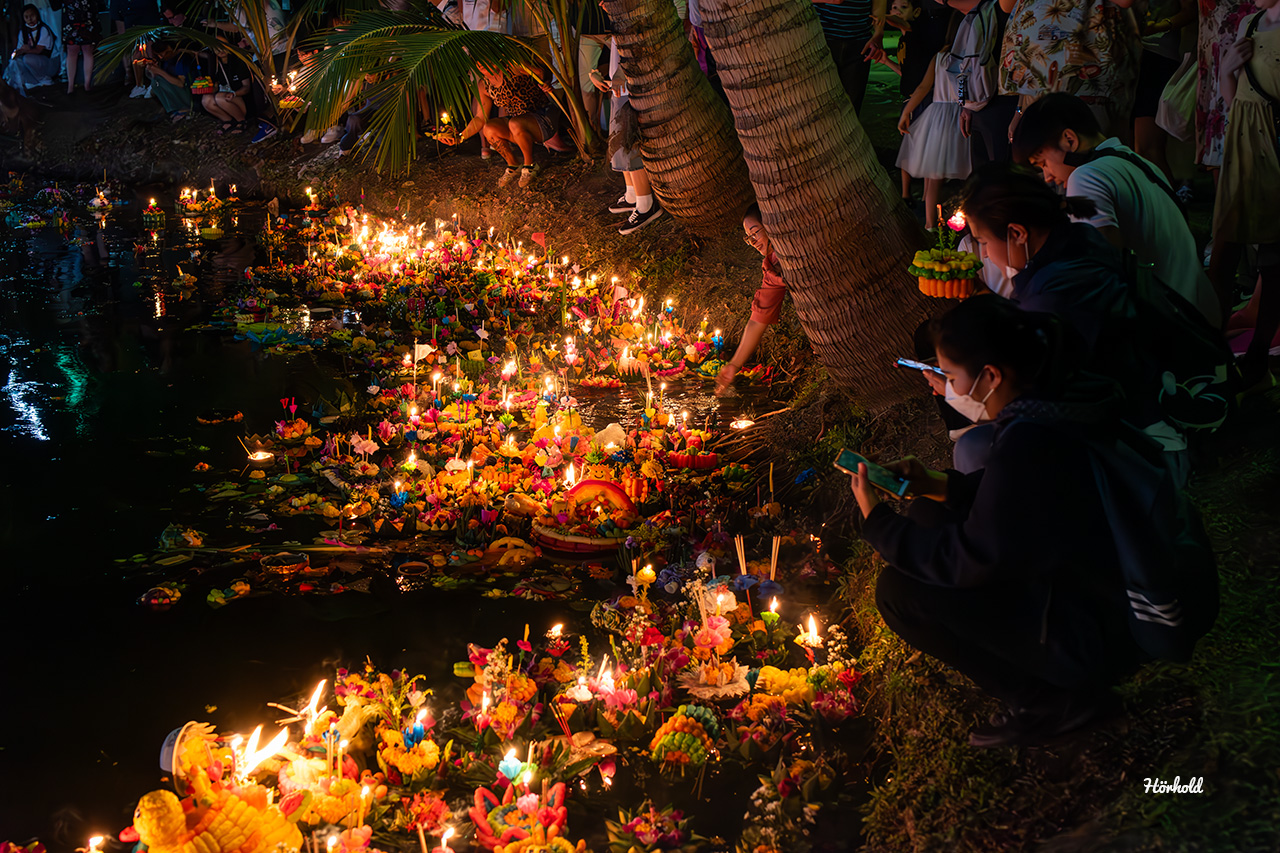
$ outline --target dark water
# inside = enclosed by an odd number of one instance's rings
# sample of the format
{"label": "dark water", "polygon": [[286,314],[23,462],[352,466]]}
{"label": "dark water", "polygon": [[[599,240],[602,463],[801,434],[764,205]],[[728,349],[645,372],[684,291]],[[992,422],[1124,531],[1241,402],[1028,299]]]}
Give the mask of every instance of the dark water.
{"label": "dark water", "polygon": [[[99,227],[87,219],[69,240],[48,229],[31,232],[0,226],[0,478],[0,578],[0,646],[4,651],[4,687],[0,695],[0,840],[39,837],[56,851],[81,846],[90,834],[114,834],[129,823],[136,797],[161,784],[156,758],[166,733],[189,719],[210,720],[224,730],[246,731],[271,717],[264,703],[301,694],[339,665],[358,663],[368,654],[380,666],[424,673],[446,700],[461,695],[450,664],[465,657],[468,640],[486,645],[521,630],[584,618],[569,604],[483,599],[473,592],[400,592],[391,581],[374,582],[368,595],[251,598],[215,612],[196,596],[163,614],[142,609],[134,600],[151,583],[119,559],[154,548],[159,532],[174,518],[211,530],[227,527],[227,512],[182,492],[198,459],[226,468],[244,457],[227,427],[199,427],[195,415],[211,408],[240,409],[248,432],[268,431],[279,414],[279,397],[305,397],[340,380],[323,354],[268,357],[225,335],[187,329],[204,318],[255,256],[251,233],[262,217],[247,208],[217,246],[186,235],[170,215],[170,232],[154,242],[138,229],[136,201]],[[701,381],[668,388],[699,424],[714,410],[726,420],[767,402],[758,397],[714,401]],[[582,394],[587,420],[601,425],[614,408],[639,406],[644,386],[623,394]],[[754,773],[711,771],[706,789],[723,797],[755,788]],[[731,835],[742,814],[740,795],[731,809],[707,809],[698,831]],[[196,295],[180,301],[165,291],[179,263],[201,277]],[[659,796],[703,812],[690,788],[656,783]]]}

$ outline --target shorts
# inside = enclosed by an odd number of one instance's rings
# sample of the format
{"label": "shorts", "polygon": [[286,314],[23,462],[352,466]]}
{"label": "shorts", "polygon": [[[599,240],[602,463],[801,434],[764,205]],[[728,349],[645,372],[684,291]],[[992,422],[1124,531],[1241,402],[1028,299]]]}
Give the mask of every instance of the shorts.
{"label": "shorts", "polygon": [[542,135],[544,144],[558,133],[560,123],[560,114],[554,105],[550,105],[541,110],[531,114],[537,123]]}
{"label": "shorts", "polygon": [[1156,115],[1164,89],[1180,65],[1180,60],[1163,56],[1147,51],[1143,51],[1141,58],[1132,114],[1134,118],[1150,118]]}
{"label": "shorts", "polygon": [[578,72],[580,89],[585,93],[590,93],[596,91],[596,87],[591,83],[590,72],[598,68],[604,47],[599,41],[583,36],[580,41],[578,56]]}
{"label": "shorts", "polygon": [[[639,149],[626,147],[617,149],[613,154],[609,163],[614,171],[623,172],[637,171],[644,168],[643,158]],[[610,135],[615,131],[622,108],[629,102],[629,98],[624,95],[615,94],[611,99],[610,114]],[[619,89],[615,82],[615,92]]]}

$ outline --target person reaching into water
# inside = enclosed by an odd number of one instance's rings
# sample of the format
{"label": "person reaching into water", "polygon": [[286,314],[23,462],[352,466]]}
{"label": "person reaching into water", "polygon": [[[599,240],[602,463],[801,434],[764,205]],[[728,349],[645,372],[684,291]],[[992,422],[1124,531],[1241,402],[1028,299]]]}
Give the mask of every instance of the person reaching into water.
{"label": "person reaching into water", "polygon": [[758,204],[752,203],[744,215],[743,222],[744,240],[762,255],[762,282],[753,299],[750,316],[733,357],[721,368],[717,376],[715,393],[718,397],[724,395],[745,363],[754,353],[768,327],[778,321],[787,289],[781,267],[771,245]]}

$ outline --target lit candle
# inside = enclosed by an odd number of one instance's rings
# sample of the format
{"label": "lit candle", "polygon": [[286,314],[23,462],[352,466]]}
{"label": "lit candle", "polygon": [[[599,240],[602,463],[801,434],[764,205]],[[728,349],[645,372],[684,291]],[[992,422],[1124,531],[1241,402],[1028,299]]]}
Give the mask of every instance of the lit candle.
{"label": "lit candle", "polygon": [[449,839],[453,837],[455,833],[454,828],[447,828],[441,837],[441,853],[450,853],[451,848],[449,846]]}
{"label": "lit candle", "polygon": [[366,785],[362,787],[359,813],[358,817],[357,828],[363,827],[369,801],[370,791],[370,787]]}
{"label": "lit candle", "polygon": [[771,626],[777,623],[780,617],[777,613],[778,603],[778,599],[773,597],[770,604],[769,611],[762,614],[762,618],[766,625]]}

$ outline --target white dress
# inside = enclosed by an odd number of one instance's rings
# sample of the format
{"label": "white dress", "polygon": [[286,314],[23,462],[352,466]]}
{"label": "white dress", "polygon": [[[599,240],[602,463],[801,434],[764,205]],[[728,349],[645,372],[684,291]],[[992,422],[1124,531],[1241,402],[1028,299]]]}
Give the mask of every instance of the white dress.
{"label": "white dress", "polygon": [[935,60],[935,77],[932,101],[911,125],[908,134],[903,137],[896,165],[913,177],[937,179],[962,179],[968,177],[971,171],[970,141],[961,134],[959,120],[963,107],[960,102],[955,76],[947,71],[943,64],[943,56],[939,55]]}

